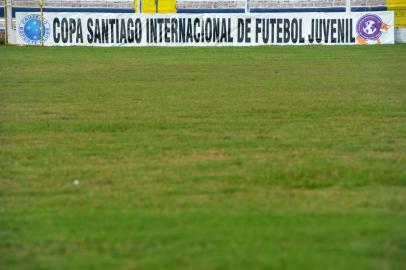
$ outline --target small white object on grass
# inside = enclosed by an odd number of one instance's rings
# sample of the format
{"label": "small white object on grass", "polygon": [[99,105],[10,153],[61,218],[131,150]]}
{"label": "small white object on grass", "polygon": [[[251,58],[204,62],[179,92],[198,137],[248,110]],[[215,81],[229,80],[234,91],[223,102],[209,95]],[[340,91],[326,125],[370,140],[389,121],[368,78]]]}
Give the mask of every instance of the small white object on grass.
{"label": "small white object on grass", "polygon": [[78,179],[75,179],[73,182],[74,185],[77,186],[81,183],[80,182]]}

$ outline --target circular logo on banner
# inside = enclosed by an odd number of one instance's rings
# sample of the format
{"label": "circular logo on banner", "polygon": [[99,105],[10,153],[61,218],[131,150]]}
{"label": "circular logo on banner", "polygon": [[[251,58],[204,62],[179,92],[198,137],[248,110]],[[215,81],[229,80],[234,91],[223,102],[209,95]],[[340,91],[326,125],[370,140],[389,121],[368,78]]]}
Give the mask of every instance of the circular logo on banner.
{"label": "circular logo on banner", "polygon": [[[21,37],[26,43],[31,44],[40,44],[41,42],[41,19],[40,15],[35,14],[31,14],[26,16],[25,16],[20,23],[19,28],[19,33]],[[50,26],[48,22],[44,17],[43,19],[43,41],[45,41],[49,38],[50,32]]]}
{"label": "circular logo on banner", "polygon": [[376,15],[372,14],[368,14],[363,16],[358,20],[357,25],[357,31],[358,35],[364,39],[371,40],[375,40],[379,38],[382,34],[381,29],[381,27],[383,23],[380,17]]}

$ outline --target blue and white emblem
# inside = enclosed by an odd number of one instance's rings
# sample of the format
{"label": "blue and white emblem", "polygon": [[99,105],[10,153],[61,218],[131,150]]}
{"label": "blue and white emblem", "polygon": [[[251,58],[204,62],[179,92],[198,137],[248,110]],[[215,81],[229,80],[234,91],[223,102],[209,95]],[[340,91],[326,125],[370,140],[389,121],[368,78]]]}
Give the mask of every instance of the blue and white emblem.
{"label": "blue and white emblem", "polygon": [[[22,19],[19,26],[19,32],[20,36],[27,44],[31,44],[36,45],[41,43],[41,19],[40,15],[36,14],[29,14]],[[45,41],[49,38],[50,32],[50,26],[48,22],[44,17],[43,19],[43,41]]]}

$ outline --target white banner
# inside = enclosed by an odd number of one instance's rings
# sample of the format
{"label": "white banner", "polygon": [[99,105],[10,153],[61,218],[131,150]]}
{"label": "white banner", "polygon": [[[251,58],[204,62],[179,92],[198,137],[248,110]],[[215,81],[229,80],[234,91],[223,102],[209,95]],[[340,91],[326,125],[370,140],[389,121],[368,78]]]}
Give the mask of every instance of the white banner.
{"label": "white banner", "polygon": [[394,44],[394,14],[391,10],[386,12],[356,13],[263,13],[241,14],[120,14],[88,13],[45,13],[43,30],[41,35],[41,16],[36,13],[17,13],[17,44],[28,45],[36,45],[41,44],[41,36],[45,46],[141,46],[228,46],[283,45],[326,44],[333,45],[356,44]]}

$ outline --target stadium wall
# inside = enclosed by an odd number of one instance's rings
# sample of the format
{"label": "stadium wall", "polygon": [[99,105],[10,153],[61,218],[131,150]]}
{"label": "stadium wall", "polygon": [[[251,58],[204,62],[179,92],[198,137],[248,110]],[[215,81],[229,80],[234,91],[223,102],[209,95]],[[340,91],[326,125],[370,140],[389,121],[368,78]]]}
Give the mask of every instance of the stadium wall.
{"label": "stadium wall", "polygon": [[[87,12],[110,13],[132,13],[141,11],[143,13],[242,13],[246,12],[248,2],[239,0],[142,0],[141,10],[137,10],[133,0],[116,0],[112,1],[108,0],[44,0],[44,12]],[[294,1],[290,0],[250,0],[248,9],[251,13],[314,12],[345,12],[345,0],[298,0]],[[367,11],[379,11],[392,10],[395,14],[395,23],[396,29],[395,34],[397,42],[406,42],[406,0],[351,0],[352,6],[351,10],[354,12]],[[13,7],[12,14],[14,19],[17,12],[39,12],[39,4],[40,0],[12,0]],[[4,15],[4,2],[0,0],[0,33],[4,32],[5,26]]]}
{"label": "stadium wall", "polygon": [[[247,4],[246,0],[142,0],[142,13],[238,13],[245,12]],[[288,0],[283,1],[267,0],[249,0],[250,12],[263,12],[276,13],[285,12],[289,13],[296,12],[345,12],[345,0],[298,0],[294,1]],[[96,0],[79,1],[69,0],[44,0],[44,12],[88,12],[111,13],[131,13],[135,12],[134,1],[130,0],[112,1],[108,4],[108,0],[104,1]],[[353,0],[351,9],[353,12],[378,11],[393,10],[398,10],[399,16],[404,17],[402,9],[406,4],[406,0]],[[13,0],[13,18],[16,12],[39,12],[39,0]],[[0,3],[0,17],[4,17],[4,9]]]}

